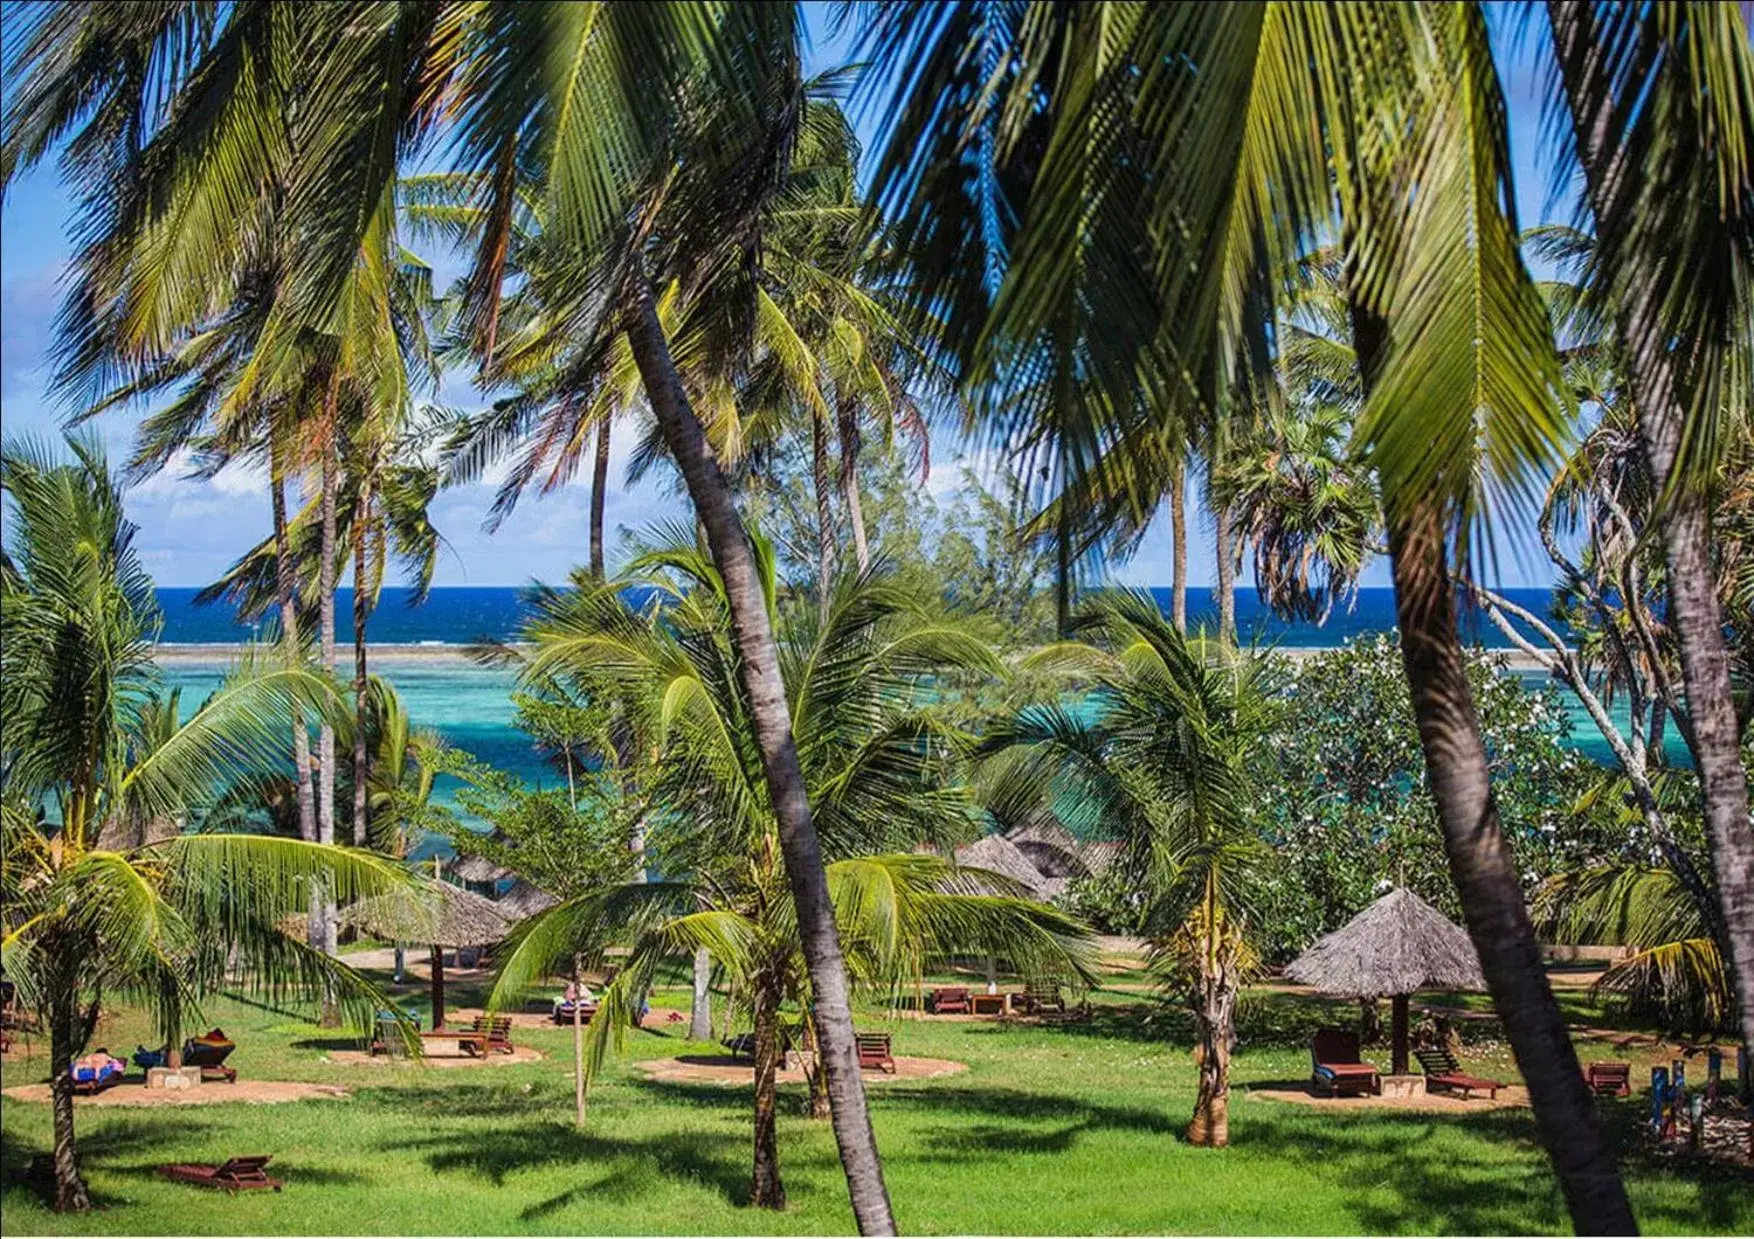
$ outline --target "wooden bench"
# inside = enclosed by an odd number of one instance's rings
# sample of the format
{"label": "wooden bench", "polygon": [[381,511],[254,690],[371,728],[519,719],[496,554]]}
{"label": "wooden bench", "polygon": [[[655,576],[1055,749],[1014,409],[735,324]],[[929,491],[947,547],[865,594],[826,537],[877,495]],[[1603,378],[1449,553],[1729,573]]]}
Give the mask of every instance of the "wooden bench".
{"label": "wooden bench", "polygon": [[420,1033],[422,1040],[439,1039],[455,1041],[463,1052],[474,1056],[485,1057],[489,1052],[514,1053],[511,1037],[511,1018],[507,1016],[478,1016],[468,1030],[433,1030]]}
{"label": "wooden bench", "polygon": [[897,1069],[891,1048],[891,1036],[887,1033],[855,1033],[860,1069],[873,1068],[894,1075]]}
{"label": "wooden bench", "polygon": [[1060,986],[1052,982],[1027,982],[1019,1001],[1025,1013],[1035,1014],[1051,1008],[1062,1014],[1067,1013],[1067,1005]]}
{"label": "wooden bench", "polygon": [[1584,1073],[1587,1084],[1593,1095],[1623,1097],[1629,1096],[1631,1091],[1630,1083],[1631,1065],[1626,1062],[1592,1062],[1585,1066]]}
{"label": "wooden bench", "polygon": [[937,987],[930,991],[927,1001],[927,1010],[933,1014],[961,1013],[966,1014],[972,1013],[970,990],[962,986]]}
{"label": "wooden bench", "polygon": [[979,993],[971,997],[971,1010],[974,1015],[1004,1016],[1006,1014],[1010,995],[997,993],[991,994]]}

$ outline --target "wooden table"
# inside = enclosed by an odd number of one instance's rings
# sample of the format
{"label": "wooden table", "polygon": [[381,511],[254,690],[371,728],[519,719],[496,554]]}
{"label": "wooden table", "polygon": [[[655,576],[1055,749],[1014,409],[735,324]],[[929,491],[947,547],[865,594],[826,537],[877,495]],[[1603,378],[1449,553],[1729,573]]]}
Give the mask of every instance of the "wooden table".
{"label": "wooden table", "polygon": [[971,997],[972,1012],[976,1015],[988,1015],[1003,1016],[1007,1009],[1007,996],[1002,994],[975,993]]}

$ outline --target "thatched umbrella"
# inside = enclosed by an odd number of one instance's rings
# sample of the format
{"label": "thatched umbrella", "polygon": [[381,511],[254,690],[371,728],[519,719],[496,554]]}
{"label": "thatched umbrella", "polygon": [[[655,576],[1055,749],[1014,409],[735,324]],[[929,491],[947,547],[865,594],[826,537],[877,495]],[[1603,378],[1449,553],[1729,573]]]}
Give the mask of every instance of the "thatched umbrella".
{"label": "thatched umbrella", "polygon": [[454,857],[447,867],[451,876],[464,883],[493,884],[512,876],[510,871],[476,854]]}
{"label": "thatched umbrella", "polygon": [[1042,874],[1019,847],[1002,835],[990,834],[974,843],[956,847],[952,856],[956,866],[984,870],[1001,875],[1022,887],[1033,897],[1044,900],[1051,898],[1055,891],[1053,881]]}
{"label": "thatched umbrella", "polygon": [[443,949],[483,947],[504,940],[509,928],[508,921],[494,902],[459,887],[435,880],[407,892],[396,892],[364,899],[350,906],[342,916],[343,922],[380,938],[429,944],[431,953],[432,1027],[441,1030],[445,1020]]}
{"label": "thatched umbrella", "polygon": [[510,921],[521,920],[553,907],[560,901],[523,878],[518,878],[495,902],[495,907]]}
{"label": "thatched umbrella", "polygon": [[1410,891],[1397,888],[1367,907],[1344,926],[1318,940],[1285,970],[1288,978],[1335,996],[1370,999],[1393,997],[1393,1074],[1405,1074],[1408,1069],[1408,1000],[1410,993],[1427,988],[1481,990],[1486,987],[1474,947],[1466,932]]}

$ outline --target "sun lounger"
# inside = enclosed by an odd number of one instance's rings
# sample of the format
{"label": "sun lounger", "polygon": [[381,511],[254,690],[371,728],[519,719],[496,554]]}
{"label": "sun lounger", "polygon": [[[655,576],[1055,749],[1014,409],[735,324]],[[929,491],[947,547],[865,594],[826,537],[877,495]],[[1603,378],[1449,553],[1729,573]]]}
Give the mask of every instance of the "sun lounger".
{"label": "sun lounger", "polygon": [[225,1066],[225,1061],[236,1048],[235,1043],[225,1036],[220,1029],[216,1028],[202,1036],[189,1039],[183,1047],[184,1066],[199,1067],[203,1081],[224,1080],[229,1083],[236,1083],[237,1069]]}
{"label": "sun lounger", "polygon": [[860,1069],[870,1068],[880,1070],[888,1074],[896,1074],[897,1068],[891,1049],[891,1036],[887,1033],[855,1033]]}
{"label": "sun lounger", "polygon": [[1584,1067],[1586,1082],[1592,1093],[1598,1096],[1626,1097],[1631,1093],[1630,1082],[1631,1064],[1626,1062],[1591,1062]]}
{"label": "sun lounger", "polygon": [[1425,1074],[1427,1092],[1459,1092],[1465,1100],[1473,1092],[1484,1092],[1494,1099],[1498,1090],[1504,1087],[1504,1083],[1466,1074],[1462,1071],[1458,1062],[1446,1049],[1438,1048],[1415,1049],[1415,1054]]}
{"label": "sun lounger", "polygon": [[1326,1029],[1317,1032],[1311,1040],[1312,1071],[1311,1086],[1319,1094],[1332,1096],[1372,1094],[1378,1089],[1378,1070],[1372,1065],[1361,1061],[1359,1055],[1359,1041],[1356,1033],[1346,1029]]}
{"label": "sun lounger", "polygon": [[955,986],[951,987],[937,987],[930,991],[927,1000],[927,1008],[930,1013],[935,1014],[957,1013],[968,1014],[972,1012],[970,993],[968,987]]}
{"label": "sun lounger", "polygon": [[[574,1018],[574,1004],[563,1000],[554,1004],[552,1008],[552,1020],[557,1025],[572,1025]],[[599,1008],[599,1004],[594,1001],[581,1001],[576,1004],[579,1024],[588,1024]]]}
{"label": "sun lounger", "polygon": [[157,1171],[163,1176],[177,1181],[229,1191],[271,1189],[277,1192],[282,1189],[283,1182],[266,1176],[264,1167],[271,1159],[270,1155],[251,1157],[233,1158],[218,1166],[202,1164],[173,1164],[160,1166]]}

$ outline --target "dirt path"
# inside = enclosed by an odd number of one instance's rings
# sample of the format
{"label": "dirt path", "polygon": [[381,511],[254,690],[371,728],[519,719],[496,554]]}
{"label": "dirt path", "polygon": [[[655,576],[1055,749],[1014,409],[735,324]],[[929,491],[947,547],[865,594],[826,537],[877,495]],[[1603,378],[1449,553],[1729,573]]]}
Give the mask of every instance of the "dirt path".
{"label": "dirt path", "polygon": [[[96,1094],[76,1097],[77,1107],[128,1107],[195,1106],[234,1103],[271,1104],[318,1099],[348,1098],[348,1090],[334,1085],[241,1079],[234,1083],[207,1083],[187,1090],[147,1089],[143,1081],[130,1079]],[[25,1102],[47,1104],[51,1100],[49,1083],[14,1086],[3,1091],[6,1097]]]}

